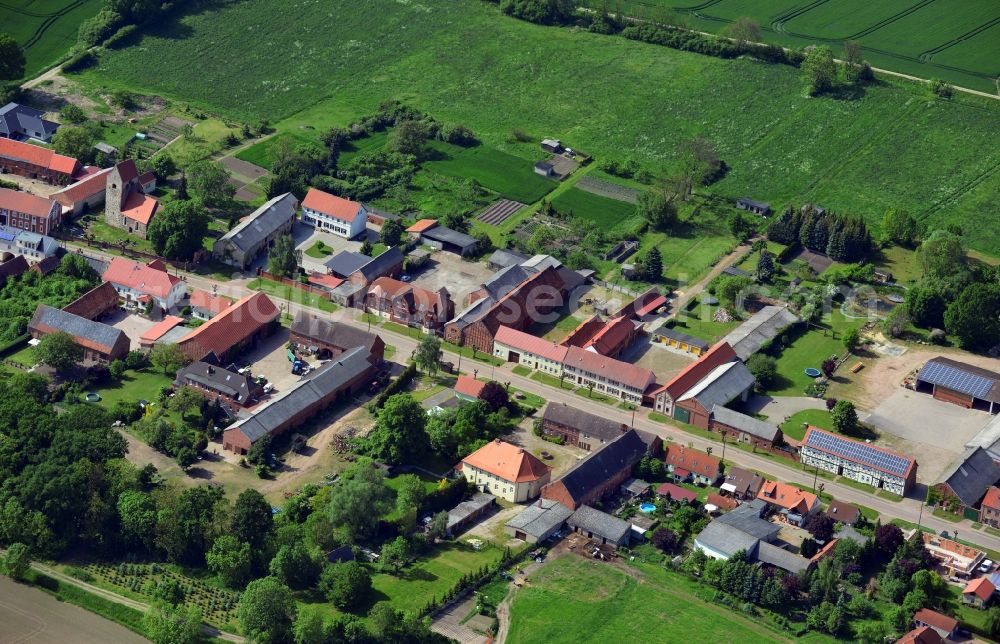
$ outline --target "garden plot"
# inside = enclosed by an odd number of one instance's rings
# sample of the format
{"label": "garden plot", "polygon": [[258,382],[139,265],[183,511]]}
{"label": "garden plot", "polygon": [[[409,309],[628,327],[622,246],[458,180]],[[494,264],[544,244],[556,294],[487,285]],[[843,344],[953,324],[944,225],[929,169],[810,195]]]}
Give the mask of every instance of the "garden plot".
{"label": "garden plot", "polygon": [[578,189],[600,196],[616,200],[634,204],[637,202],[638,192],[636,189],[589,176],[583,176],[575,185]]}
{"label": "garden plot", "polygon": [[491,225],[499,225],[505,221],[526,205],[509,199],[500,199],[487,208],[476,217],[476,220]]}

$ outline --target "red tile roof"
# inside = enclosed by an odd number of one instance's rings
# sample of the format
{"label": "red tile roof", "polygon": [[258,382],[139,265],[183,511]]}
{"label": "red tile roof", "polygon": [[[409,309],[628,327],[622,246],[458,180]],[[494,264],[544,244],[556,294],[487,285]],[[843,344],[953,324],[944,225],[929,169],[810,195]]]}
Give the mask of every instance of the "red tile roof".
{"label": "red tile roof", "polygon": [[1000,509],[1000,487],[992,486],[988,488],[985,496],[981,503],[981,506],[997,509]]}
{"label": "red tile roof", "polygon": [[406,229],[406,232],[415,233],[422,233],[438,225],[436,219],[421,219]]}
{"label": "red tile roof", "polygon": [[578,346],[583,347],[604,327],[604,323],[599,315],[595,314],[582,322],[559,343],[564,346]]}
{"label": "red tile roof", "polygon": [[665,461],[668,465],[673,465],[675,469],[680,468],[686,469],[698,475],[712,477],[718,475],[721,470],[721,463],[720,459],[703,452],[682,445],[672,444],[668,446]]}
{"label": "red tile roof", "polygon": [[54,200],[41,197],[24,192],[4,188],[0,188],[0,209],[4,209],[24,213],[41,217],[47,217],[51,211]]}
{"label": "red tile roof", "polygon": [[669,495],[672,500],[677,500],[682,501],[693,502],[697,500],[697,494],[691,491],[672,483],[663,483],[655,489],[658,496],[665,496]]}
{"label": "red tile roof", "polygon": [[713,370],[723,364],[737,358],[735,351],[727,342],[720,341],[696,361],[689,365],[663,386],[654,392],[654,395],[665,392],[674,400],[678,399],[681,395],[693,387]]}
{"label": "red tile roof", "polygon": [[804,514],[810,511],[817,503],[816,495],[802,490],[791,485],[780,482],[770,481],[765,482],[758,493],[757,498],[766,502],[800,514]]}
{"label": "red tile roof", "polygon": [[232,304],[231,300],[223,296],[199,289],[195,289],[190,295],[190,307],[206,310],[215,315],[220,313],[226,309]]}
{"label": "red tile roof", "polygon": [[118,163],[115,167],[121,177],[123,184],[131,181],[139,176],[137,167],[133,159],[129,158]]}
{"label": "red tile roof", "polygon": [[79,164],[76,159],[57,154],[52,150],[6,138],[0,138],[0,156],[24,161],[30,164],[72,176],[77,171]]}
{"label": "red tile roof", "polygon": [[723,496],[717,493],[709,493],[707,496],[707,503],[714,505],[720,509],[731,510],[739,506],[739,504],[734,498]]}
{"label": "red tile roof", "polygon": [[951,633],[958,625],[958,621],[953,618],[927,608],[922,608],[914,614],[914,621],[925,624],[933,628],[945,631]]}
{"label": "red tile roof", "polygon": [[839,539],[834,538],[829,541],[818,551],[810,559],[811,562],[818,562],[832,553]]}
{"label": "red tile roof", "polygon": [[79,181],[72,184],[53,194],[51,197],[66,207],[71,207],[77,202],[97,194],[105,192],[110,168],[89,174]]}
{"label": "red tile roof", "polygon": [[258,292],[240,300],[183,338],[179,344],[194,357],[200,359],[209,353],[222,354],[251,336],[262,327],[278,318],[280,312],[273,302],[266,294]]}
{"label": "red tile roof", "polygon": [[543,463],[537,458],[520,447],[496,439],[492,441],[463,459],[462,464],[470,466],[490,473],[506,481],[517,483],[535,481],[550,473],[551,468]]}
{"label": "red tile roof", "polygon": [[152,182],[155,182],[157,178],[155,174],[151,171],[147,171],[138,176],[139,184],[144,186]]}
{"label": "red tile roof", "polygon": [[155,262],[145,265],[119,257],[114,257],[102,277],[104,281],[125,286],[141,293],[149,294],[161,299],[165,299],[173,287],[181,281],[178,277],[170,275]]}
{"label": "red tile roof", "polygon": [[899,639],[896,644],[943,644],[945,640],[934,630],[926,626],[922,626],[912,630]]}
{"label": "red tile roof", "polygon": [[568,349],[554,343],[510,327],[500,326],[494,337],[494,341],[510,348],[535,355],[554,362],[561,363],[565,360]]}
{"label": "red tile roof", "polygon": [[623,344],[635,331],[635,322],[628,317],[622,316],[609,321],[585,344],[583,348],[591,347],[599,353],[605,355],[615,353],[621,349]]}
{"label": "red tile roof", "polygon": [[635,310],[635,316],[642,317],[654,311],[666,303],[668,298],[661,294],[660,295],[650,298]]}
{"label": "red tile roof", "polygon": [[472,377],[464,375],[460,375],[457,380],[454,389],[458,393],[473,398],[478,398],[486,384],[485,382],[477,380]]}
{"label": "red tile roof", "polygon": [[343,220],[352,221],[360,214],[361,204],[314,188],[310,188],[300,206]]}
{"label": "red tile roof", "polygon": [[184,319],[180,317],[167,315],[163,320],[152,327],[140,336],[140,342],[146,343],[150,343],[154,342],[175,327],[182,323]]}
{"label": "red tile roof", "polygon": [[331,290],[336,288],[342,284],[344,280],[328,274],[312,273],[308,277],[308,282]]}
{"label": "red tile roof", "polygon": [[655,377],[652,371],[589,351],[575,347],[568,347],[564,364],[589,373],[602,376],[611,381],[632,387],[644,392],[654,382]]}
{"label": "red tile roof", "polygon": [[101,315],[118,307],[119,297],[112,283],[104,282],[98,286],[88,291],[62,309],[65,311],[93,321]]}
{"label": "red tile roof", "polygon": [[158,201],[154,198],[139,192],[131,192],[128,196],[122,208],[122,213],[123,217],[148,225],[157,210],[158,205]]}
{"label": "red tile roof", "polygon": [[995,586],[987,577],[981,577],[970,581],[963,591],[963,594],[972,594],[983,601],[988,600],[996,590]]}

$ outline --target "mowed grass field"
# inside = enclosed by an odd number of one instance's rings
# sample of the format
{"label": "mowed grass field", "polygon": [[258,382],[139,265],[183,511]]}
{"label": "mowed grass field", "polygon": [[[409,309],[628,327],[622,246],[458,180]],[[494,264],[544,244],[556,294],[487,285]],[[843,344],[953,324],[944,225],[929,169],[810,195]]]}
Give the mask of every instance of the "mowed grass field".
{"label": "mowed grass field", "polygon": [[[934,225],[955,221],[966,230],[966,242],[974,249],[1000,256],[1000,218],[982,216],[1000,200],[1000,146],[990,145],[1000,113],[1000,103],[962,95],[950,101],[931,100],[924,88],[892,79],[867,88],[860,100],[804,97],[798,69],[746,60],[723,60],[581,31],[544,27],[501,16],[492,3],[450,1],[341,3],[336,10],[308,1],[246,0],[209,12],[168,20],[152,28],[135,47],[102,53],[99,65],[80,76],[86,84],[107,88],[128,87],[176,99],[237,120],[267,119],[282,133],[311,125],[319,130],[372,112],[381,101],[396,98],[424,110],[442,122],[467,124],[487,146],[527,159],[538,158],[537,142],[519,143],[511,133],[516,127],[537,139],[553,135],[601,160],[632,157],[653,171],[674,169],[679,142],[699,135],[711,140],[731,171],[710,190],[729,198],[748,196],[777,204],[810,201],[840,212],[861,215],[876,228],[887,206],[901,207]],[[219,51],[211,58],[200,55],[209,43]],[[188,74],[190,60],[200,60],[198,75]],[[276,19],[290,11],[298,17],[295,21]]]}
{"label": "mowed grass field", "polygon": [[466,148],[438,141],[430,141],[429,146],[432,152],[431,159],[423,164],[426,169],[433,172],[462,179],[473,179],[485,187],[497,193],[502,197],[523,203],[532,203],[540,199],[555,188],[557,184],[534,173],[532,161],[482,145]]}
{"label": "mowed grass field", "polygon": [[103,0],[4,0],[0,5],[0,31],[11,35],[24,48],[26,59],[25,78],[31,78],[64,56],[77,41],[77,34],[80,23],[96,14],[103,5]]}
{"label": "mowed grass field", "polygon": [[507,640],[513,644],[561,642],[675,642],[691,640],[694,634],[703,641],[748,642],[778,642],[786,640],[723,606],[702,601],[693,592],[693,583],[676,574],[663,573],[662,578],[654,578],[637,571],[634,577],[614,565],[567,553],[548,562],[528,579],[530,583],[514,592],[510,608],[511,625]]}
{"label": "mowed grass field", "polygon": [[[951,83],[990,93],[997,92],[994,80],[1000,73],[1000,4],[992,0],[964,0],[960,2],[914,2],[910,0],[885,0],[878,2],[863,0],[840,0],[807,3],[800,0],[722,0],[706,3],[683,0],[622,0],[618,5],[628,14],[642,18],[653,18],[664,8],[672,8],[694,28],[717,33],[739,17],[749,16],[761,25],[763,41],[791,47],[826,44],[838,50],[846,40],[859,41],[866,57],[874,66],[925,78],[942,78]],[[602,0],[587,0],[591,7],[602,8]]]}
{"label": "mowed grass field", "polygon": [[552,200],[552,205],[560,212],[571,212],[575,215],[595,223],[603,229],[608,230],[619,227],[633,226],[639,222],[641,218],[637,213],[636,205],[590,193],[575,187],[571,187]]}

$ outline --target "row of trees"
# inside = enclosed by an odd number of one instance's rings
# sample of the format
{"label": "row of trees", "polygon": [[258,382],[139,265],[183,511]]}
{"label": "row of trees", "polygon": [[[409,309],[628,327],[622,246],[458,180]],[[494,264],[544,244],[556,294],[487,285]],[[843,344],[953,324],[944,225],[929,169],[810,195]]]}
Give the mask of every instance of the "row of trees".
{"label": "row of trees", "polygon": [[835,260],[843,262],[856,262],[867,257],[873,251],[873,241],[865,223],[859,218],[849,217],[819,210],[811,205],[807,205],[800,209],[790,208],[771,222],[767,230],[768,239],[786,245],[801,244],[808,249],[825,254]]}

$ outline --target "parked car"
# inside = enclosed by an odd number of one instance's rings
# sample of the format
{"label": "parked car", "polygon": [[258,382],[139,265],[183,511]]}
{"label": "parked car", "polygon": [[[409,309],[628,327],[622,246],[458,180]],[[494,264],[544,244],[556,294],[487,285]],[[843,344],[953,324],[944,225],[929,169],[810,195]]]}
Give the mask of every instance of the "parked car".
{"label": "parked car", "polygon": [[989,559],[985,559],[978,568],[979,572],[986,574],[992,572],[993,567],[995,562]]}

